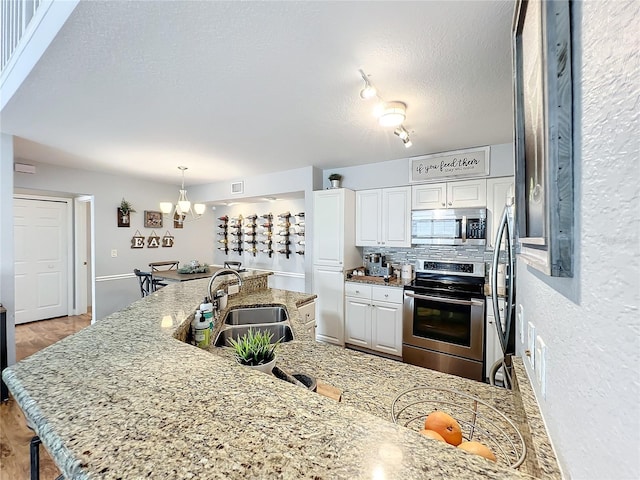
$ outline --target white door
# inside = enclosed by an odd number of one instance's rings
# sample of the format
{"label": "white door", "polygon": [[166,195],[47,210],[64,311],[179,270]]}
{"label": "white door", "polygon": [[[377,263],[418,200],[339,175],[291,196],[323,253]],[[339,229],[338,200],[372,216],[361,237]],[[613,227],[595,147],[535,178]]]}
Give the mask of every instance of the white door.
{"label": "white door", "polygon": [[15,324],[68,315],[68,204],[64,200],[56,201],[14,198],[15,294]]}
{"label": "white door", "polygon": [[334,189],[314,192],[314,244],[314,263],[318,264],[338,266],[342,268],[344,259],[344,189]]}
{"label": "white door", "polygon": [[382,189],[383,194],[382,203],[383,228],[382,243],[388,247],[411,247],[411,187],[397,187],[397,188]]}
{"label": "white door", "polygon": [[356,246],[378,246],[380,243],[380,234],[382,217],[381,216],[381,190],[376,190],[356,191]]}
{"label": "white door", "polygon": [[344,275],[342,270],[337,268],[316,266],[314,269],[314,279],[313,277],[314,292],[317,296],[316,337],[317,340],[327,342],[344,346]]}
{"label": "white door", "polygon": [[369,301],[350,297],[345,297],[345,323],[346,327],[345,336],[345,342],[354,345],[365,347],[371,347],[371,327],[370,308]]}
{"label": "white door", "polygon": [[371,323],[372,347],[373,349],[397,356],[402,356],[402,304],[376,302],[372,309]]}

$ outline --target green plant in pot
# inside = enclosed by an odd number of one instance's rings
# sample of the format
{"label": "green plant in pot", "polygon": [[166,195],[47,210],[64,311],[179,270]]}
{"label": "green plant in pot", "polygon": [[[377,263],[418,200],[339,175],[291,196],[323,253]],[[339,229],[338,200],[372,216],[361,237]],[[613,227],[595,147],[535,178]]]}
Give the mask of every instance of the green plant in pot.
{"label": "green plant in pot", "polygon": [[340,183],[342,179],[342,175],[335,173],[333,173],[328,177],[331,183],[331,188],[340,188]]}
{"label": "green plant in pot", "polygon": [[231,346],[235,351],[235,357],[240,364],[246,365],[271,374],[276,358],[276,350],[281,340],[272,343],[273,334],[266,331],[256,330],[249,328],[248,332],[236,339],[232,338],[228,340]]}
{"label": "green plant in pot", "polygon": [[120,204],[119,208],[119,212],[121,216],[121,222],[128,225],[131,213],[135,212],[135,210],[130,202],[124,199],[123,197]]}

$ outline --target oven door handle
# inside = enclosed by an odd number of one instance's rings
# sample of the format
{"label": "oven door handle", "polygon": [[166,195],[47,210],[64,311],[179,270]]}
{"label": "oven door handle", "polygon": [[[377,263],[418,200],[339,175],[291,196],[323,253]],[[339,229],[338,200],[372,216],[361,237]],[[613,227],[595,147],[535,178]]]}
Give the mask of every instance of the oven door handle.
{"label": "oven door handle", "polygon": [[416,294],[405,291],[405,295],[416,299],[425,300],[437,301],[439,302],[455,304],[471,306],[480,306],[484,305],[484,302],[480,300],[474,299],[468,300],[470,301],[465,300],[453,299],[441,297],[428,296]]}

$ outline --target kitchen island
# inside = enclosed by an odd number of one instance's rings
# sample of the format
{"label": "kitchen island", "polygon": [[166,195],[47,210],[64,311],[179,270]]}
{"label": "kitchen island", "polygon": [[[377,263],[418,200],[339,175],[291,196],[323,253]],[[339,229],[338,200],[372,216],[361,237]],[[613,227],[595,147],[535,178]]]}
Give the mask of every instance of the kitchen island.
{"label": "kitchen island", "polygon": [[[536,409],[530,405],[519,406],[526,396],[374,356],[313,342],[310,331],[304,330],[296,308],[313,300],[313,295],[266,289],[266,274],[248,271],[240,294],[229,298],[227,309],[240,305],[284,304],[289,312],[296,340],[280,346],[279,364],[289,369],[304,372],[343,390],[342,403],[236,364],[225,347],[204,351],[183,342],[193,313],[206,293],[208,279],[172,284],[5,370],[4,376],[9,388],[50,454],[67,479],[206,478],[430,478],[445,476],[452,478],[523,478],[523,474],[426,438],[390,421],[390,404],[396,394],[416,384],[435,384],[465,390],[505,406],[530,426],[526,471],[536,476],[557,474],[555,463],[542,459],[546,436],[536,433]],[[233,277],[220,277],[214,287],[220,286]]]}

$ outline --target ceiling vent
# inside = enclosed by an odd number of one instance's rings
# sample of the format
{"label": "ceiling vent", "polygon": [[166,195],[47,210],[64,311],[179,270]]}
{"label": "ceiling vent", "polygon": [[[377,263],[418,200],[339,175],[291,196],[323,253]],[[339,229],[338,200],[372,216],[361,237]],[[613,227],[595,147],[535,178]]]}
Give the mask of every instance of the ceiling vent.
{"label": "ceiling vent", "polygon": [[22,173],[35,174],[36,172],[36,167],[33,165],[18,163],[14,163],[14,171],[17,172]]}
{"label": "ceiling vent", "polygon": [[244,182],[240,181],[242,182],[237,182],[231,183],[231,193],[234,194],[240,194],[244,192]]}

